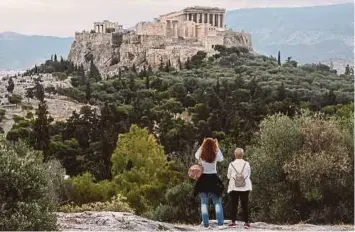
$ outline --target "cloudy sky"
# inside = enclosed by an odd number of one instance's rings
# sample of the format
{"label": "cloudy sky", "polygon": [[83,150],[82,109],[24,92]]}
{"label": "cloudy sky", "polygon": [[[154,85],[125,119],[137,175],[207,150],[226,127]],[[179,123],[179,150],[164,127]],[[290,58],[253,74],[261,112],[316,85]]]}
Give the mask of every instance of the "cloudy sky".
{"label": "cloudy sky", "polygon": [[11,31],[26,34],[48,35],[65,37],[74,35],[75,31],[91,29],[93,21],[101,21],[105,19],[112,21],[118,21],[126,27],[134,26],[136,22],[150,20],[161,14],[191,6],[199,5],[204,6],[214,6],[226,8],[228,10],[241,8],[264,7],[293,7],[315,5],[320,5],[349,2],[354,0],[0,0],[0,32],[5,31]]}

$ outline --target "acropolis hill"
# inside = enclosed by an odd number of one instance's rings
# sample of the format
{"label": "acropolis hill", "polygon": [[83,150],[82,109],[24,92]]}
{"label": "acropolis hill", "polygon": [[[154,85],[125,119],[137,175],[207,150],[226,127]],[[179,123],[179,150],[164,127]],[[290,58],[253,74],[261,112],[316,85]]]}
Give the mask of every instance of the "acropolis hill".
{"label": "acropolis hill", "polygon": [[94,22],[94,29],[90,31],[77,32],[68,58],[77,65],[83,64],[86,69],[88,69],[91,59],[103,74],[117,74],[119,69],[125,66],[131,68],[134,63],[137,68],[150,65],[153,68],[157,68],[163,60],[164,64],[170,60],[171,65],[178,68],[179,61],[183,63],[190,57],[194,55],[201,50],[210,55],[215,54],[214,45],[223,45],[227,47],[238,46],[246,47],[252,52],[251,34],[244,32],[237,32],[226,29],[224,23],[225,13],[225,9],[210,7],[189,7],[179,11],[161,15],[152,22],[140,22],[135,26],[135,30],[124,29],[122,25],[108,21],[98,22]]}

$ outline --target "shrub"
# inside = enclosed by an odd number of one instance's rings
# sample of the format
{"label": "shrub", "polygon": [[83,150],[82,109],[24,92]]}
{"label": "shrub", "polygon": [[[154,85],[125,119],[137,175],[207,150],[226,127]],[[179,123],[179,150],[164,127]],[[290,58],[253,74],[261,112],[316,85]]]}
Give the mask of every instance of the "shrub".
{"label": "shrub", "polygon": [[110,201],[102,202],[97,202],[85,204],[78,206],[72,204],[61,206],[59,209],[59,211],[67,213],[74,213],[88,211],[105,211],[126,212],[133,212],[133,210],[128,206],[130,205],[126,202],[126,198],[120,195],[120,194],[116,194],[118,195],[113,196]]}
{"label": "shrub", "polygon": [[1,121],[5,118],[6,110],[5,109],[0,109],[0,122],[3,122]]}
{"label": "shrub", "polygon": [[21,96],[16,94],[12,94],[12,95],[8,97],[8,99],[9,103],[18,105],[19,104],[21,103],[22,99],[22,97]]}
{"label": "shrub", "polygon": [[88,172],[84,174],[73,178],[71,182],[72,187],[72,191],[70,199],[74,204],[80,205],[88,203],[97,202],[104,202],[108,200],[115,195],[116,191],[114,183],[107,181],[108,180],[95,183],[95,178]]}
{"label": "shrub", "polygon": [[197,223],[200,219],[199,207],[199,203],[193,195],[193,191],[194,185],[190,182],[186,181],[168,190],[166,193],[162,203],[156,208],[153,214],[153,219],[158,221],[171,222],[192,223]]}
{"label": "shrub", "polygon": [[293,119],[279,114],[265,119],[261,124],[260,136],[256,145],[252,149],[251,163],[253,170],[252,178],[254,187],[251,196],[251,206],[256,220],[279,222],[296,222],[309,220],[313,223],[326,223],[351,222],[353,217],[353,180],[353,151],[349,145],[348,135],[352,131],[344,130],[338,120],[320,115],[311,115],[304,113]]}
{"label": "shrub", "polygon": [[0,184],[1,188],[0,195],[0,202],[1,208],[0,215],[0,230],[20,230],[24,231],[33,230],[56,230],[56,218],[53,212],[55,209],[55,203],[52,197],[54,193],[50,183],[51,179],[48,171],[40,159],[41,155],[29,149],[23,145],[16,144],[15,146],[8,145],[2,138],[0,142]]}

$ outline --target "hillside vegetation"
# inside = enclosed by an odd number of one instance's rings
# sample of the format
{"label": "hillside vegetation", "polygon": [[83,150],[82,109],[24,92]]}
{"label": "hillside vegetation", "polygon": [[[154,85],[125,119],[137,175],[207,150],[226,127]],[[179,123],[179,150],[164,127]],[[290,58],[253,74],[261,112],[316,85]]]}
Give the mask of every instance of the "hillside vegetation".
{"label": "hillside vegetation", "polygon": [[[40,83],[33,90],[33,95],[41,102],[33,119],[17,118],[16,123],[5,138],[13,142],[24,140],[31,148],[42,152],[44,161],[59,160],[70,177],[57,192],[60,199],[60,210],[66,212],[76,212],[89,209],[98,210],[133,211],[137,214],[158,220],[170,222],[199,223],[200,219],[198,199],[193,195],[193,182],[187,178],[187,170],[194,161],[193,156],[199,143],[207,136],[218,138],[226,160],[217,167],[222,179],[226,184],[226,170],[236,147],[244,147],[247,152],[246,159],[251,162],[253,187],[251,202],[252,220],[279,223],[293,223],[304,221],[315,223],[352,223],[354,210],[353,193],[354,170],[353,129],[353,70],[347,69],[347,75],[338,75],[330,67],[320,64],[298,66],[297,61],[290,58],[284,61],[264,56],[251,55],[244,48],[228,48],[217,46],[218,54],[208,59],[205,52],[199,52],[181,66],[181,71],[174,70],[168,62],[153,72],[149,66],[139,70],[135,67],[128,67],[117,76],[104,81],[92,62],[89,73],[65,61],[49,60],[44,64],[28,71],[25,75],[36,74],[49,70],[71,76],[73,88],[57,89],[59,93],[88,104],[64,122],[53,123],[48,113]],[[227,219],[230,211],[229,197],[225,194],[223,199]],[[100,106],[99,111],[91,106]]]}

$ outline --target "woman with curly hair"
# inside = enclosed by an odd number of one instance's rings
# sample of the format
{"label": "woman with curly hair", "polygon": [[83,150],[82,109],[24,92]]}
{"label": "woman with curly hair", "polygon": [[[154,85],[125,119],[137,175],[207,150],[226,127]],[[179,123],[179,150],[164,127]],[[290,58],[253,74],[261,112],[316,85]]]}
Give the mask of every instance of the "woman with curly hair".
{"label": "woman with curly hair", "polygon": [[201,214],[204,228],[209,228],[209,221],[208,208],[209,196],[211,196],[215,209],[218,226],[224,226],[224,218],[223,209],[221,201],[221,196],[224,189],[223,184],[221,180],[217,174],[217,170],[216,166],[217,162],[223,161],[223,156],[221,151],[220,151],[217,139],[208,138],[203,141],[201,146],[196,153],[194,157],[200,161],[203,168],[203,173],[197,181],[195,187],[195,195],[199,194],[201,199]]}

